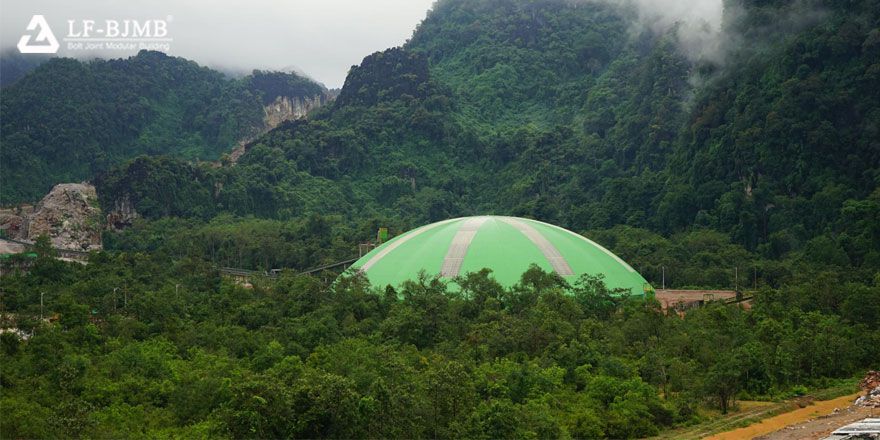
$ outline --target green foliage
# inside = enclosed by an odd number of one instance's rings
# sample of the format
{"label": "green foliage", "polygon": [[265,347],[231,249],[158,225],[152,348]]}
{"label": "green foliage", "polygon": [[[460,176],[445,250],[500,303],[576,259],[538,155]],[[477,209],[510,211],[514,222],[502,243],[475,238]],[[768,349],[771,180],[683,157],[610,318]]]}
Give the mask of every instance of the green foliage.
{"label": "green foliage", "polygon": [[[427,278],[399,286],[400,296],[381,296],[360,278],[343,278],[330,285],[305,276],[284,276],[277,282],[248,289],[218,279],[212,267],[195,260],[123,253],[93,255],[88,265],[64,263],[67,273],[63,281],[37,272],[0,278],[5,313],[19,323],[39,313],[39,292],[46,292],[46,315],[59,315],[57,323],[37,323],[28,339],[4,332],[0,382],[5,419],[0,428],[3,436],[163,436],[356,438],[365,437],[448,437],[493,438],[550,437],[630,438],[652,436],[662,429],[691,421],[701,403],[727,410],[741,393],[752,396],[784,393],[877,367],[880,328],[838,316],[833,306],[800,304],[789,299],[802,285],[758,292],[752,311],[722,305],[693,310],[683,318],[661,314],[657,302],[619,298],[613,304],[601,279],[585,278],[571,296],[563,295],[554,276],[533,267],[516,287],[505,290],[492,283],[490,271],[465,275],[461,281],[468,294],[450,292],[444,284]],[[849,284],[855,298],[878,286]]]}
{"label": "green foliage", "polygon": [[[800,2],[744,2],[741,16],[725,18],[745,43],[729,50],[725,64],[691,63],[677,47],[675,31],[631,33],[632,11],[606,5],[548,0],[440,1],[405,46],[372,54],[351,72],[337,101],[302,120],[287,122],[251,143],[236,165],[213,168],[182,160],[215,155],[251,130],[260,118],[259,108],[281,90],[309,93],[315,86],[296,78],[263,71],[235,81],[188,62],[146,52],[131,59],[88,63],[55,59],[3,90],[3,201],[32,198],[51,181],[94,175],[104,209],[128,202],[144,217],[127,230],[104,234],[109,253],[95,253],[85,266],[39,257],[27,274],[2,277],[2,307],[31,338],[3,333],[0,404],[13,422],[0,425],[1,437],[156,437],[633,438],[694,421],[703,405],[728,412],[742,396],[776,398],[876,368],[880,353],[880,190],[878,186],[878,2],[820,2],[821,22],[788,23]],[[681,317],[664,315],[655,301],[619,298],[597,277],[585,277],[573,285],[533,267],[514,288],[504,289],[484,270],[447,282],[428,276],[378,292],[360,276],[338,279],[283,274],[274,284],[247,288],[221,279],[215,266],[304,269],[345,259],[381,225],[398,233],[427,222],[475,212],[531,216],[583,232],[626,259],[655,285],[715,287],[754,286],[753,308],[711,305]],[[40,292],[45,292],[46,316],[60,316],[55,324],[38,321]],[[143,153],[181,157],[135,157]]]}
{"label": "green foliage", "polygon": [[140,156],[120,168],[98,175],[95,181],[96,188],[100,188],[99,192],[101,205],[110,208],[121,202],[133,205],[139,214],[149,218],[172,217],[185,217],[210,218],[214,213],[211,195],[211,182],[206,171],[186,163],[162,156],[156,157]]}
{"label": "green foliage", "polygon": [[[768,260],[801,258],[808,263],[860,268],[869,276],[880,262],[880,234],[875,221],[878,211],[876,123],[878,112],[876,48],[877,6],[874,0],[857,1],[853,10],[825,4],[821,21],[789,22],[798,7],[787,2],[745,6],[742,16],[729,17],[731,31],[741,34],[745,44],[728,46],[724,65],[692,62],[680,51],[674,29],[660,34],[647,30],[632,36],[632,10],[600,4],[572,4],[560,1],[440,1],[405,46],[374,53],[351,71],[337,100],[306,120],[289,122],[252,142],[236,166],[203,171],[199,196],[186,201],[189,217],[219,212],[285,220],[315,213],[351,218],[376,217],[412,225],[475,213],[500,213],[539,218],[576,230],[601,230],[624,224],[665,235],[683,234],[709,246],[733,243]],[[721,285],[729,275],[717,272],[717,257],[697,254],[706,273],[681,276],[693,285]],[[765,36],[763,23],[775,16],[786,25]],[[724,255],[724,271],[752,256]],[[111,201],[124,194],[125,185],[101,197]],[[652,260],[649,279],[663,265]],[[270,75],[256,73],[252,83]],[[123,175],[130,165],[112,172]],[[167,163],[168,173],[179,166]]]}
{"label": "green foliage", "polygon": [[263,105],[279,96],[310,98],[323,93],[322,87],[307,79],[288,73],[255,71],[252,75],[236,80],[187,60],[167,56],[158,52],[143,51],[129,59],[99,60],[84,62],[63,58],[54,58],[44,63],[16,82],[2,89],[2,151],[2,204],[36,200],[56,183],[83,180],[141,154],[168,154],[191,159],[215,159],[242,139],[257,134],[263,127]]}
{"label": "green foliage", "polygon": [[51,55],[41,54],[22,54],[15,48],[10,48],[3,49],[0,53],[0,87],[6,87],[19,79],[37,67],[51,58]]}
{"label": "green foliage", "polygon": [[288,97],[309,98],[322,95],[324,91],[323,87],[308,79],[294,74],[278,72],[254,70],[251,74],[244,79],[247,89],[260,94],[262,104],[267,105],[274,101],[276,97]]}

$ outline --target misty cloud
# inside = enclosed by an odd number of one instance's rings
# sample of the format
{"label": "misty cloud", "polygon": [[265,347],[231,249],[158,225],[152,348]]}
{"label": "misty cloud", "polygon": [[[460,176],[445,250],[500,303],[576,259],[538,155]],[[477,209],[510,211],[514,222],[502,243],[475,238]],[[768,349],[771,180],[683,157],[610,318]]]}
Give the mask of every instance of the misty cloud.
{"label": "misty cloud", "polygon": [[253,0],[246,2],[227,0],[197,0],[193,1],[161,0],[138,2],[111,0],[70,1],[66,0],[2,0],[2,13],[0,17],[0,48],[15,47],[34,13],[44,15],[62,45],[60,56],[117,58],[133,55],[137,50],[121,51],[117,50],[92,52],[66,50],[63,39],[68,33],[67,20],[91,19],[96,21],[132,19],[140,21],[172,17],[169,24],[170,48],[169,54],[195,60],[201,64],[233,72],[248,72],[253,69],[291,69],[301,71],[331,87],[340,87],[350,67],[359,63],[368,54],[404,43],[411,35],[416,26],[425,16],[434,0]]}
{"label": "misty cloud", "polygon": [[[181,56],[230,73],[245,74],[254,69],[284,70],[304,73],[330,87],[341,87],[349,68],[371,53],[405,43],[435,0],[252,0],[246,3],[232,0],[198,0],[183,2],[175,0],[155,0],[148,2],[127,2],[115,0],[95,0],[72,2],[65,0],[32,0],[26,1],[2,0],[2,13],[0,18],[0,48],[14,47],[33,14],[44,14],[63,45],[59,55],[86,58],[98,56],[106,58],[128,57],[137,50],[88,52],[66,50],[63,38],[68,31],[67,20],[91,19],[96,21],[129,19],[142,20],[170,18],[170,55]],[[618,6],[632,13],[634,35],[647,30],[662,34],[675,28],[682,51],[691,61],[708,61],[718,65],[725,65],[725,54],[733,48],[746,46],[743,42],[748,41],[752,44],[777,32],[817,22],[823,16],[804,2],[793,1],[785,13],[772,19],[772,29],[751,31],[752,35],[740,35],[726,27],[742,15],[734,1],[712,0],[572,0],[583,2],[601,2]]]}
{"label": "misty cloud", "polygon": [[676,27],[681,48],[684,54],[693,61],[703,60],[722,63],[724,42],[728,37],[724,35],[723,25],[724,7],[722,0],[596,0],[630,9],[635,12],[634,32],[638,33],[647,29],[659,34]]}

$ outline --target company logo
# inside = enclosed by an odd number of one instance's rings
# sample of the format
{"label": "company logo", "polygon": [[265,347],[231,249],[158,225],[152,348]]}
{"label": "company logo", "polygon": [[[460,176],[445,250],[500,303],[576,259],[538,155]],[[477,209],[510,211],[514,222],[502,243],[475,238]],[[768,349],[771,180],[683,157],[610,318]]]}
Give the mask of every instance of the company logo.
{"label": "company logo", "polygon": [[22,36],[17,46],[21,53],[39,53],[43,54],[56,53],[60,46],[58,41],[52,32],[44,16],[42,15],[34,15],[26,28],[27,31],[39,30],[33,42],[40,44],[31,44],[31,34],[26,34]]}
{"label": "company logo", "polygon": [[79,20],[67,20],[68,28],[68,33],[63,39],[66,45],[66,49],[71,51],[76,50],[156,50],[166,52],[170,52],[172,39],[169,35],[169,23],[174,19],[170,15],[162,19],[148,19],[144,20],[128,19],[110,19],[99,21],[89,19]]}
{"label": "company logo", "polygon": [[[67,20],[68,32],[63,39],[65,51],[92,51],[123,50],[127,51],[152,50],[170,52],[172,40],[169,34],[169,24],[174,18],[169,15],[162,19],[109,19],[101,21],[89,19]],[[59,41],[53,33],[44,15],[34,15],[26,28],[28,32],[22,36],[17,46],[20,52],[26,54],[53,54],[58,52],[60,47]]]}

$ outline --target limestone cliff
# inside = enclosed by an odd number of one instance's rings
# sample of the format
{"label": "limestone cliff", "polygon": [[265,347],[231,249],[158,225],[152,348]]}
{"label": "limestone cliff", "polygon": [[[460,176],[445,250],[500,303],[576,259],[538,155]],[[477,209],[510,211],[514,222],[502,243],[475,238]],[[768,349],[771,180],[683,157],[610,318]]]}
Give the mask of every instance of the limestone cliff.
{"label": "limestone cliff", "polygon": [[86,183],[68,183],[56,185],[37,205],[34,212],[28,219],[28,240],[32,241],[43,234],[47,234],[56,248],[80,250],[96,250],[102,247],[101,236],[100,211],[95,187]]}
{"label": "limestone cliff", "polygon": [[298,119],[306,116],[312,110],[321,106],[327,102],[327,95],[318,95],[310,98],[290,97],[277,96],[275,101],[264,107],[264,121],[266,129],[271,129],[277,126],[281,123],[287,120]]}
{"label": "limestone cliff", "polygon": [[55,248],[78,250],[97,250],[102,249],[100,212],[95,187],[86,183],[66,183],[57,185],[34,207],[27,206],[0,212],[0,226],[9,238],[33,243],[41,234],[47,234]]}
{"label": "limestone cliff", "polygon": [[17,240],[22,240],[26,238],[27,229],[27,225],[26,221],[27,217],[33,213],[34,209],[33,205],[21,205],[11,208],[0,208],[0,229],[5,237]]}
{"label": "limestone cliff", "polygon": [[120,230],[131,225],[135,219],[139,218],[140,216],[134,208],[134,207],[129,196],[125,195],[124,197],[115,201],[113,209],[108,212],[106,216],[106,224],[108,229]]}
{"label": "limestone cliff", "polygon": [[325,93],[311,97],[297,97],[277,96],[274,101],[264,107],[264,125],[257,135],[240,141],[238,145],[234,147],[229,156],[230,161],[233,165],[246,151],[246,145],[261,135],[273,129],[285,121],[299,119],[305,117],[311,111],[326,104],[334,98],[334,95],[330,93]]}

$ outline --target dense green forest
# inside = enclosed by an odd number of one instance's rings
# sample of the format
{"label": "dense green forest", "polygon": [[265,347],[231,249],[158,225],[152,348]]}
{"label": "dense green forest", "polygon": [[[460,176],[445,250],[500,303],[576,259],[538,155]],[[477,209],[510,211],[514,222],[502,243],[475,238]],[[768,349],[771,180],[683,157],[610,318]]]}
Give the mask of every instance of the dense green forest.
{"label": "dense green forest", "polygon": [[0,87],[8,86],[27,74],[41,64],[51,59],[51,55],[39,54],[20,54],[17,49],[10,48],[0,51]]}
{"label": "dense green forest", "polygon": [[[79,172],[92,177],[104,210],[127,198],[142,217],[127,229],[104,232],[105,253],[93,253],[86,266],[55,261],[45,245],[29,273],[1,277],[3,311],[34,335],[25,341],[4,332],[0,368],[0,437],[277,437],[632,438],[702,421],[747,399],[779,399],[826,387],[880,365],[880,1],[726,1],[723,59],[694,59],[682,50],[675,27],[661,32],[635,26],[636,12],[607,3],[554,0],[440,0],[404,46],[371,54],[351,70],[335,102],[256,138],[237,162],[219,167],[193,159],[216,156],[254,121],[252,112],[281,88],[308,86],[297,78],[261,73],[235,81],[186,61],[145,52],[129,60],[83,62],[52,60],[3,90],[3,199],[30,198],[39,186],[10,186],[25,160],[57,179]],[[301,270],[350,258],[383,225],[396,234],[428,222],[477,213],[528,216],[581,232],[623,257],[652,283],[676,287],[747,288],[756,292],[751,310],[717,305],[667,317],[654,301],[613,296],[595,276],[570,286],[537,268],[525,273],[519,286],[504,290],[485,271],[456,279],[457,289],[429,276],[401,286],[370,286],[357,276],[295,276]],[[18,108],[39,88],[84,78],[113,94],[98,73],[153,65],[158,64],[182,75],[217,78],[176,84],[161,100],[137,100],[182,127],[132,114],[124,127],[59,133],[101,160],[74,172],[55,163],[55,130],[26,128],[38,119],[26,112],[7,130],[7,109]],[[254,269],[291,268],[276,281],[246,288],[218,275],[218,265]],[[208,96],[223,102],[188,119],[176,117],[188,100]],[[133,75],[166,93],[169,88],[151,75]],[[55,324],[39,324],[39,314],[60,317]]]}
{"label": "dense green forest", "polygon": [[215,159],[232,148],[241,139],[257,134],[263,127],[263,106],[278,96],[309,98],[322,94],[324,87],[291,73],[255,71],[242,79],[233,79],[190,61],[156,52],[142,51],[136,56],[125,59],[82,61],[65,58],[52,58],[2,90],[0,131],[2,174],[0,204],[39,200],[55,183],[86,180],[98,173],[141,154],[167,154],[186,159]]}
{"label": "dense green forest", "polygon": [[[178,173],[176,164],[147,175],[133,171],[156,159],[142,158],[98,176],[98,190],[106,204],[125,196],[148,202],[141,209],[152,219],[167,214],[206,220],[219,213],[283,220],[313,213],[363,219],[376,217],[410,227],[459,215],[498,213],[534,217],[580,231],[626,225],[652,230],[666,236],[700,228],[724,232],[734,242],[766,259],[778,259],[815,248],[829,249],[814,257],[872,272],[880,263],[880,174],[880,142],[879,9],[875,1],[751,4],[726,26],[744,42],[728,48],[724,65],[690,61],[680,51],[673,33],[631,35],[626,13],[601,3],[449,1],[439,2],[405,46],[373,54],[351,70],[338,100],[306,120],[286,123],[254,142],[236,166],[214,170],[187,164],[193,182],[182,191],[206,197],[168,199],[160,210],[152,199],[156,193],[176,190],[166,177]],[[822,11],[815,20],[767,29],[766,22],[813,10]]]}
{"label": "dense green forest", "polygon": [[[18,315],[20,328],[35,333],[25,342],[9,332],[1,335],[0,404],[4,410],[0,431],[4,438],[95,437],[375,438],[627,438],[648,436],[670,426],[697,422],[707,417],[706,406],[726,410],[739,398],[781,398],[832,384],[880,360],[880,277],[868,285],[801,278],[779,289],[761,288],[751,311],[720,305],[693,310],[683,318],[663,314],[655,302],[611,296],[599,278],[587,276],[571,287],[555,275],[532,269],[512,289],[503,289],[484,271],[455,280],[462,287],[448,292],[444,283],[427,278],[381,292],[354,276],[329,285],[317,277],[286,275],[276,282],[247,289],[224,280],[203,260],[183,257],[172,260],[156,254],[94,254],[85,266],[41,256],[27,275],[2,278],[4,308]],[[55,325],[38,324],[40,292],[45,292],[45,314],[61,317]],[[311,226],[310,236],[320,236],[320,223]]]}

